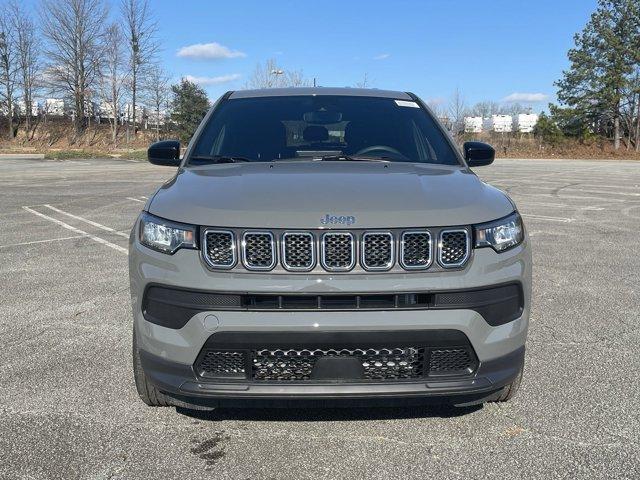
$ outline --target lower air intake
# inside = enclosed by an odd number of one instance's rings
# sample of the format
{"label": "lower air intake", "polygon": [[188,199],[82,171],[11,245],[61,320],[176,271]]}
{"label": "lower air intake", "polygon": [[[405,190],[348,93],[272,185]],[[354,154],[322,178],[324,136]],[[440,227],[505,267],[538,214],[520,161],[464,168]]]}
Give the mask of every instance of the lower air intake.
{"label": "lower air intake", "polygon": [[430,347],[408,346],[409,347],[367,348],[263,348],[243,350],[222,350],[204,349],[194,366],[196,373],[202,378],[252,381],[257,382],[313,382],[316,363],[323,358],[345,358],[354,359],[363,366],[355,378],[341,378],[340,381],[418,381],[423,378],[471,375],[478,366],[477,357],[470,346],[449,347]]}
{"label": "lower air intake", "polygon": [[474,362],[469,350],[465,348],[452,348],[448,349],[431,349],[429,359],[429,375],[445,375],[471,373],[473,369]]}
{"label": "lower air intake", "polygon": [[252,366],[252,376],[254,380],[267,381],[292,381],[309,380],[316,361],[322,357],[355,357],[362,363],[365,379],[376,380],[396,380],[418,378],[423,375],[424,358],[425,348],[408,348],[348,349],[305,349],[271,350],[265,349],[253,351]]}
{"label": "lower air intake", "polygon": [[246,369],[245,353],[238,351],[224,351],[206,350],[197,364],[196,370],[201,377],[220,378],[246,378],[245,368]]}

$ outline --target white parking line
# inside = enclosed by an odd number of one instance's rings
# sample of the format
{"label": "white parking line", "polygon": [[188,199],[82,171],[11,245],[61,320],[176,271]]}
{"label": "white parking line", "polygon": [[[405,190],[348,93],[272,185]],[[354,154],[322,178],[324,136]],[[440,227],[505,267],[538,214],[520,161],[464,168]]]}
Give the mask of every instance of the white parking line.
{"label": "white parking line", "polygon": [[0,248],[4,248],[18,246],[24,246],[43,243],[47,243],[72,239],[83,238],[87,237],[84,235],[75,235],[71,236],[56,238],[39,240],[12,244],[0,245]]}
{"label": "white parking line", "polygon": [[569,223],[575,220],[574,218],[557,217],[541,215],[529,214],[522,213],[521,215],[524,217],[528,217],[529,218],[542,220],[555,221],[565,223]]}
{"label": "white parking line", "polygon": [[28,207],[24,206],[23,209],[35,215],[45,219],[54,223],[62,227],[80,235],[89,238],[98,243],[109,247],[122,253],[128,254],[127,249],[115,244],[96,236],[72,226],[54,218],[44,214],[36,211]]}
{"label": "white parking line", "polygon": [[139,199],[131,197],[126,197],[127,199],[135,202],[146,203],[144,200]]}
{"label": "white parking line", "polygon": [[94,226],[103,230],[123,237],[127,239],[129,235],[120,232],[110,227],[106,226],[85,218],[64,211],[52,206],[48,204],[44,204],[43,206],[49,209],[67,216],[74,219],[79,220]]}
{"label": "white parking line", "polygon": [[602,207],[590,206],[584,206],[563,204],[555,203],[533,202],[524,201],[522,202],[517,202],[520,204],[536,206],[542,206],[558,208],[565,208],[582,210],[586,210],[601,211],[606,209]]}
{"label": "white parking line", "polygon": [[533,193],[513,192],[512,190],[511,195],[515,197],[526,196],[540,197],[556,199],[571,199],[588,200],[592,200],[604,203],[610,202],[614,202],[623,203],[628,202],[628,200],[611,198],[607,198],[588,196],[568,195],[564,194],[560,196],[549,193]]}

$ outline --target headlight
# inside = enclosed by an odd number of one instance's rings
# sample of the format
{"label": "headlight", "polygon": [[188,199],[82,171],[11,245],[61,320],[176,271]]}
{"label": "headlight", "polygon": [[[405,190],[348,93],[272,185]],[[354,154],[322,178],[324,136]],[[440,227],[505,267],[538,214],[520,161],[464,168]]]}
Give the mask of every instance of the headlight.
{"label": "headlight", "polygon": [[140,243],[148,247],[168,254],[172,254],[180,248],[197,248],[196,241],[196,227],[190,225],[173,222],[159,218],[144,212],[140,220],[139,233],[139,237]]}
{"label": "headlight", "polygon": [[524,229],[520,215],[516,211],[510,215],[501,219],[487,223],[474,226],[475,234],[475,248],[491,246],[496,252],[501,252],[520,244],[524,238]]}

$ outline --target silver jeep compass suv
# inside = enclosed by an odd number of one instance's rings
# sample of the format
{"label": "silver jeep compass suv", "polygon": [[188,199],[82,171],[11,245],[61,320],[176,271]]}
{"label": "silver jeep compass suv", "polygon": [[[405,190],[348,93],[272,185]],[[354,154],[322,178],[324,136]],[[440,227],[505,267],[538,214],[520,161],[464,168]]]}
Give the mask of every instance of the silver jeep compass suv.
{"label": "silver jeep compass suv", "polygon": [[411,93],[360,89],[301,88],[229,92],[219,99],[201,123],[181,160],[178,141],[154,143],[147,153],[152,164],[178,166],[177,173],[150,198],[133,229],[130,240],[130,281],[134,318],[133,339],[134,373],[139,396],[149,405],[191,405],[205,408],[244,400],[432,397],[459,405],[512,398],[522,377],[531,292],[531,258],[529,242],[514,203],[502,192],[480,181],[469,168],[492,163],[495,150],[483,143],[467,142],[461,153],[423,102]]}

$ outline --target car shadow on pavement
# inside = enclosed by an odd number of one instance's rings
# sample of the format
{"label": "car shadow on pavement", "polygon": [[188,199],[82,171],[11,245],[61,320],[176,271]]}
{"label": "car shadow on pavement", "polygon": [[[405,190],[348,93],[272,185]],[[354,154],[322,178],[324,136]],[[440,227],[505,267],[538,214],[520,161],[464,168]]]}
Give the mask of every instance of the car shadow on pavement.
{"label": "car shadow on pavement", "polygon": [[307,405],[303,407],[299,405],[285,406],[287,405],[270,406],[266,408],[218,408],[211,410],[196,410],[180,407],[175,407],[178,413],[195,419],[213,421],[234,420],[243,421],[287,422],[357,421],[426,418],[452,418],[471,414],[482,409],[482,405],[458,407],[451,405],[437,405],[429,404],[405,406],[393,406],[365,405],[361,403],[355,405],[342,404],[338,405]]}

